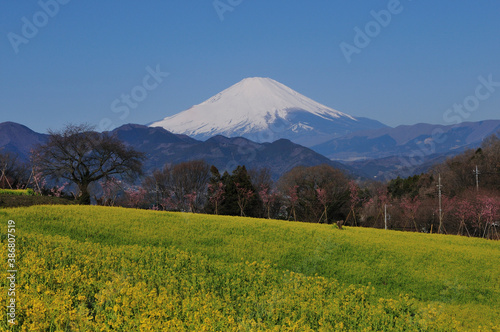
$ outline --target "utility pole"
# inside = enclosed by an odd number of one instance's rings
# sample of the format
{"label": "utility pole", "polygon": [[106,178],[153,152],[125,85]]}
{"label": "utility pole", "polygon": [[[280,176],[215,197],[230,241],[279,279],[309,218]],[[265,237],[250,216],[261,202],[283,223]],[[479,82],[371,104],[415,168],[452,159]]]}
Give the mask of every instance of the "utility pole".
{"label": "utility pole", "polygon": [[476,167],[474,171],[472,172],[475,174],[476,182],[476,191],[479,191],[479,175],[480,173],[478,169],[478,168],[477,164]]}
{"label": "utility pole", "polygon": [[388,204],[384,204],[384,220],[385,230],[389,229],[388,228],[387,223],[388,220],[390,220],[391,216],[387,214],[387,207],[390,206],[388,207],[392,206],[391,204],[387,205]]}
{"label": "utility pole", "polygon": [[441,182],[441,178],[439,173],[438,186],[437,184],[438,189],[439,205],[439,221],[438,234],[440,234],[442,229],[442,196],[441,189],[442,187]]}
{"label": "utility pole", "polygon": [[384,207],[384,216],[385,230],[387,230],[387,204],[385,204]]}

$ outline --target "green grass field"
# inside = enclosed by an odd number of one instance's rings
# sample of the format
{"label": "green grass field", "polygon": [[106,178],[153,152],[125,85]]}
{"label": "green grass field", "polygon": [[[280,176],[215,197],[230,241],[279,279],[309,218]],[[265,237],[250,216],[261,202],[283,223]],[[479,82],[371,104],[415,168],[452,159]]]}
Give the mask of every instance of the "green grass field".
{"label": "green grass field", "polygon": [[31,189],[0,189],[0,194],[10,195],[21,196],[34,196],[35,194],[35,192]]}
{"label": "green grass field", "polygon": [[[28,208],[0,209],[0,221],[4,220],[3,235],[9,219],[16,221],[18,280],[18,330],[35,331],[80,330],[96,331],[100,330],[243,331],[333,331],[497,331],[500,325],[500,242],[453,236],[420,234],[347,227],[340,231],[334,226],[245,218],[147,211],[117,208],[68,206],[34,206]],[[7,240],[2,237],[2,261],[7,262]],[[1,328],[7,328],[5,312],[1,312]],[[2,291],[2,302],[7,300],[7,293]],[[3,277],[2,286],[7,286]]]}

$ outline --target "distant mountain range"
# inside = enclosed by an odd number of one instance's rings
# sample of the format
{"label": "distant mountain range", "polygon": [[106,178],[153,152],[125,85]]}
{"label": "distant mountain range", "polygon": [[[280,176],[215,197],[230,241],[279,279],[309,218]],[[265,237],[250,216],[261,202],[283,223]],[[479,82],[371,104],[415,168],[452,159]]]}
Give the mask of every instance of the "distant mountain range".
{"label": "distant mountain range", "polygon": [[[477,148],[486,137],[500,132],[500,120],[468,122],[448,126],[427,124],[405,125],[391,128],[375,120],[355,117],[320,104],[272,79],[255,77],[245,79],[221,92],[208,100],[187,110],[153,123],[148,126],[131,124],[117,128],[112,132],[126,143],[147,154],[146,170],[163,167],[166,163],[177,163],[190,160],[203,159],[222,170],[231,170],[238,165],[245,165],[249,168],[269,168],[275,179],[297,165],[311,166],[325,163],[365,178],[389,179],[398,176],[404,177],[426,171],[434,164],[470,148]],[[47,135],[36,133],[24,126],[10,122],[0,123],[0,150],[14,152],[27,161],[31,147],[47,141]]]}
{"label": "distant mountain range", "polygon": [[324,155],[333,160],[339,161],[370,177],[391,178],[395,175],[406,176],[427,171],[434,164],[444,161],[447,157],[459,154],[467,149],[478,148],[484,139],[491,135],[500,133],[500,119],[476,122],[467,122],[446,126],[442,125],[420,124],[408,126],[399,126],[395,128],[384,128],[376,130],[356,132],[313,147],[315,151]]}
{"label": "distant mountain range", "polygon": [[[139,151],[146,153],[145,170],[147,172],[157,168],[161,168],[166,164],[173,164],[193,160],[204,160],[209,164],[214,165],[222,172],[226,170],[231,171],[239,165],[245,165],[248,169],[257,168],[269,168],[272,176],[276,179],[296,166],[311,166],[326,164],[349,172],[350,168],[327,158],[307,148],[283,139],[278,140],[272,143],[256,143],[244,138],[228,138],[221,136],[216,136],[202,142],[184,135],[174,134],[162,128],[154,128],[141,125],[129,124],[120,127],[112,131],[119,139],[132,146]],[[37,133],[22,125],[10,122],[0,123],[0,152],[12,152],[18,154],[23,160],[28,160],[31,149],[38,144],[47,141],[48,135]]]}
{"label": "distant mountain range", "polygon": [[307,148],[283,139],[270,143],[257,143],[241,137],[229,138],[218,135],[203,141],[196,140],[185,135],[174,134],[162,128],[154,128],[140,125],[128,124],[120,127],[111,132],[120,139],[138,150],[146,153],[148,157],[144,167],[148,170],[162,167],[167,163],[173,164],[193,160],[204,160],[208,163],[215,166],[222,172],[226,170],[230,172],[239,165],[245,165],[248,169],[269,168],[272,176],[276,179],[296,166],[313,166],[323,164],[328,164],[332,166],[349,172],[350,168],[340,163],[331,160]]}
{"label": "distant mountain range", "polygon": [[[172,133],[162,128],[131,124],[122,126],[112,131],[120,139],[147,155],[145,171],[163,167],[167,163],[174,164],[185,161],[202,159],[222,171],[226,170],[230,171],[238,165],[245,165],[249,168],[269,168],[275,179],[296,166],[312,166],[322,164],[328,164],[359,177],[385,179],[401,176],[405,177],[427,171],[435,163],[444,161],[448,157],[462,152],[466,149],[479,147],[483,139],[500,131],[500,120],[480,121],[451,126],[431,125],[422,124],[354,133],[313,148],[318,150],[325,149],[326,153],[330,152],[329,157],[338,160],[332,160],[313,150],[284,139],[280,139],[271,143],[257,143],[242,137],[230,138],[218,135],[205,141],[197,140],[185,135]],[[22,125],[10,122],[0,123],[0,152],[10,152],[18,154],[22,160],[29,160],[30,150],[36,145],[47,141],[49,135],[37,133]]]}
{"label": "distant mountain range", "polygon": [[288,139],[298,144],[310,147],[356,131],[383,128],[387,126],[375,120],[364,118],[357,118],[330,108],[315,101],[270,78],[253,77],[245,79],[232,86],[203,102],[184,111],[151,124],[150,127],[161,127],[175,133],[188,135],[196,139],[205,140],[216,135],[222,135],[228,137],[244,137],[259,143],[276,141],[281,138]]}
{"label": "distant mountain range", "polygon": [[454,125],[434,125],[428,124],[404,125],[393,128],[383,128],[375,130],[357,132],[311,147],[316,151],[334,160],[351,161],[362,159],[375,159],[401,155],[406,156],[419,151],[424,151],[428,154],[445,154],[455,151],[460,152],[467,148],[477,147],[485,137],[492,135],[500,130],[500,119],[476,122],[466,122]]}

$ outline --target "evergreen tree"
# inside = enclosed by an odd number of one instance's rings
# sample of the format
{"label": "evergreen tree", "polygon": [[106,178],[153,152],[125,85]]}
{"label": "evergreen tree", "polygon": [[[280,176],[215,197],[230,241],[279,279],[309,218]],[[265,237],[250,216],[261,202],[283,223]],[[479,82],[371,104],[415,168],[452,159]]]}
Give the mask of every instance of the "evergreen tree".
{"label": "evergreen tree", "polygon": [[226,171],[223,175],[221,179],[225,189],[225,198],[220,207],[220,213],[228,215],[243,215],[253,217],[260,217],[263,208],[262,203],[247,171],[245,166],[239,166],[229,175]]}
{"label": "evergreen tree", "polygon": [[220,214],[229,215],[240,215],[240,210],[237,202],[238,202],[236,186],[233,180],[233,176],[226,171],[225,171],[221,178],[221,180],[225,188],[225,200],[221,203],[220,210]]}
{"label": "evergreen tree", "polygon": [[211,176],[209,181],[208,188],[208,195],[207,204],[204,210],[208,213],[219,214],[220,205],[225,199],[225,187],[219,172],[217,168],[212,165],[210,169]]}

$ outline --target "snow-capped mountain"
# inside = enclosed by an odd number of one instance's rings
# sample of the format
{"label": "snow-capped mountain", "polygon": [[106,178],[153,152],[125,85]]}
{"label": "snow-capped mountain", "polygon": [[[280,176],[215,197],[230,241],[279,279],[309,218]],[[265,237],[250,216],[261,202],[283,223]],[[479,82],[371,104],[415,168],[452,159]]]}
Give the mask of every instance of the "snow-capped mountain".
{"label": "snow-capped mountain", "polygon": [[349,133],[361,130],[387,127],[380,122],[364,118],[356,118],[321,104],[272,79],[255,77],[256,78],[246,78],[202,103],[182,112],[151,124],[150,127],[162,127],[174,133],[187,135],[197,139],[204,140],[216,135],[222,135],[228,137],[235,137],[242,136],[257,142],[271,142],[282,138],[286,138],[306,146],[312,146]]}

